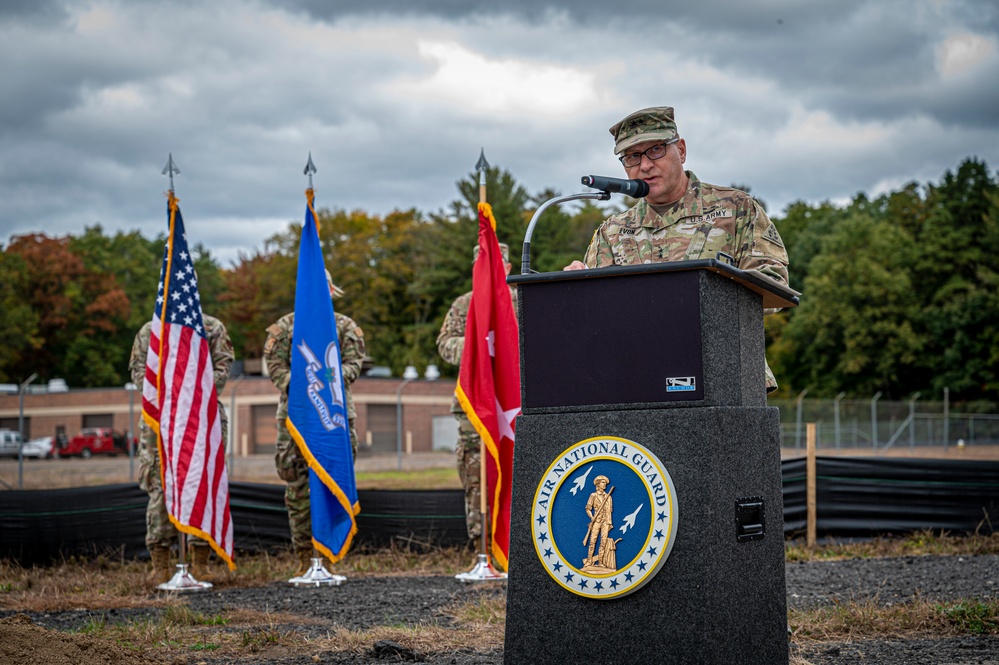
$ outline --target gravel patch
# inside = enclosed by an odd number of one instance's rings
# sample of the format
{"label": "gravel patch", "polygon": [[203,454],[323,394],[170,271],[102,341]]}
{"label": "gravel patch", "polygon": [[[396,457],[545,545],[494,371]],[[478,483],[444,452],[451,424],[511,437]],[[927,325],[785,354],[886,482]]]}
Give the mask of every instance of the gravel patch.
{"label": "gravel patch", "polygon": [[[277,622],[269,627],[279,630],[291,630],[310,638],[322,637],[336,626],[361,630],[383,625],[408,626],[431,623],[446,626],[452,622],[444,610],[450,605],[483,596],[505,594],[505,583],[470,585],[443,577],[357,577],[335,588],[294,588],[282,583],[251,589],[218,588],[208,592],[185,596],[185,602],[194,610],[209,615],[227,610],[248,609],[274,613]],[[798,563],[787,564],[787,596],[789,609],[810,609],[834,603],[872,601],[886,606],[919,598],[936,601],[999,599],[999,555],[954,557],[932,556]],[[936,665],[966,664],[999,665],[999,636],[964,636],[952,638],[881,639],[807,645],[791,652],[797,662],[815,665],[841,665],[863,663],[892,665],[932,663]],[[447,653],[418,654],[394,644],[374,644],[363,654],[321,653],[317,654],[263,653],[235,660],[200,654],[195,661],[207,665],[274,665],[412,662],[445,663],[456,665],[503,663],[502,650],[479,650],[469,648]],[[109,622],[154,617],[162,610],[137,608],[104,611],[77,611],[30,615],[37,625],[64,631],[76,629],[102,615]]]}
{"label": "gravel patch", "polygon": [[786,568],[787,600],[789,609],[808,609],[837,602],[874,600],[882,606],[919,598],[937,601],[955,601],[964,598],[973,598],[982,600],[999,598],[999,555],[977,556],[923,556],[798,563],[787,563]]}

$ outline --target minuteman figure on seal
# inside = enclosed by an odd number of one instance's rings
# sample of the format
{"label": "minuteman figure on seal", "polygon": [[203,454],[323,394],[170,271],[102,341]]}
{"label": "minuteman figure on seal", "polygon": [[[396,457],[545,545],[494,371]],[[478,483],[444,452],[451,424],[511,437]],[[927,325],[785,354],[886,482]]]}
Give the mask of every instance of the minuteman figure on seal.
{"label": "minuteman figure on seal", "polygon": [[[613,488],[609,491],[605,491],[610,479],[603,475],[599,475],[593,480],[596,490],[589,497],[585,507],[585,511],[590,522],[583,544],[588,546],[588,555],[583,561],[583,571],[594,571],[598,568],[609,568],[607,572],[613,572],[614,568],[608,567],[604,560],[609,551],[608,544],[609,531],[614,527],[612,522],[613,502],[611,495]],[[594,551],[599,537],[600,544],[595,558]]]}

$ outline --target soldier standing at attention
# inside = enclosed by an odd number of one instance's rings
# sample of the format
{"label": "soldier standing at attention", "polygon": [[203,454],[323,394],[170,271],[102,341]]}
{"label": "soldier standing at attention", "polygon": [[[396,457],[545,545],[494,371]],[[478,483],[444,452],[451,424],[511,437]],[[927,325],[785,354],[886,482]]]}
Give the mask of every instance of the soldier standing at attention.
{"label": "soldier standing at attention", "polygon": [[[296,575],[300,576],[308,572],[315,554],[312,537],[309,478],[308,464],[288,431],[285,423],[288,413],[288,391],[291,378],[291,358],[295,312],[284,316],[267,328],[268,336],[263,353],[269,376],[281,394],[276,414],[278,434],[276,444],[275,462],[278,476],[287,482],[285,497],[293,546],[297,556],[299,565]],[[365,344],[362,329],[349,317],[335,310],[336,325],[341,357],[345,396],[352,450],[356,459],[357,435],[355,428],[356,411],[353,403],[350,385],[360,374],[365,352]],[[332,300],[343,297],[344,291],[335,285],[329,272],[325,272]]]}
{"label": "soldier standing at attention", "polygon": [[[609,129],[627,178],[642,180],[649,185],[649,193],[628,210],[607,219],[597,229],[582,261],[574,261],[564,270],[572,270],[619,265],[632,265],[715,258],[720,251],[732,256],[738,269],[758,271],[784,285],[788,284],[788,256],[778,231],[758,202],[747,193],[730,187],[722,187],[702,182],[694,173],[683,169],[687,154],[685,140],[679,137],[672,107],[653,107],[634,112]],[[767,393],[778,387],[768,365],[766,371]]]}
{"label": "soldier standing at attention", "polygon": [[[482,536],[480,487],[481,459],[481,438],[462,408],[456,395],[452,402],[451,412],[455,415],[459,430],[459,438],[456,448],[456,459],[457,467],[465,493],[466,524],[471,546]],[[440,356],[449,364],[460,366],[464,347],[465,329],[472,293],[468,292],[456,298],[446,315],[437,340],[437,346]],[[500,242],[500,248],[507,276],[512,267],[509,261],[509,245]],[[517,290],[513,287],[509,288],[515,315],[518,309]],[[473,252],[473,265],[478,256],[480,246],[476,245]]]}
{"label": "soldier standing at attention", "polygon": [[[150,575],[150,582],[156,585],[168,582],[174,576],[169,554],[172,544],[178,542],[178,532],[170,521],[163,492],[159,452],[156,433],[140,418],[139,433],[139,486],[149,494],[146,515],[146,543],[151,556],[153,569]],[[231,365],[234,359],[233,347],[224,324],[217,318],[203,313],[203,317],[213,368],[214,382],[217,394],[220,395],[229,377]],[[144,379],[152,326],[151,320],[142,326],[134,339],[129,365],[132,382],[141,389]],[[187,542],[191,559],[191,575],[199,581],[213,581],[207,567],[211,552],[209,543],[190,535]],[[227,441],[228,423],[226,412],[220,399],[218,403],[222,440]]]}

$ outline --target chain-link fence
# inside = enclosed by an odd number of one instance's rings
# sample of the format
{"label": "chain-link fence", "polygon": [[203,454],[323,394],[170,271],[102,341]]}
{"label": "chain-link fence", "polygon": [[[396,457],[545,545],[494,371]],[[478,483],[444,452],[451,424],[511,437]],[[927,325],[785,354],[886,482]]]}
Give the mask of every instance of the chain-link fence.
{"label": "chain-link fence", "polygon": [[874,452],[934,447],[999,445],[999,404],[953,405],[946,401],[886,401],[876,395],[867,400],[847,399],[816,399],[768,400],[768,405],[780,408],[782,429],[782,447],[804,452],[806,444],[806,423],[816,422],[816,447],[820,450],[862,450]]}

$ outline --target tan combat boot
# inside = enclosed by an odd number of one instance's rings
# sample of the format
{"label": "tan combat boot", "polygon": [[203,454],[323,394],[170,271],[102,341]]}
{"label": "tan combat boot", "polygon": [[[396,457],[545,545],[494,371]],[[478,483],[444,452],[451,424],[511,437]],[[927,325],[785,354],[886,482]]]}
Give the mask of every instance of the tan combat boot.
{"label": "tan combat boot", "polygon": [[148,579],[151,584],[156,585],[162,584],[167,582],[172,578],[173,572],[170,563],[170,549],[164,546],[154,545],[150,549],[152,564],[152,569],[149,575]]}
{"label": "tan combat boot", "polygon": [[297,550],[298,566],[295,573],[295,577],[300,577],[306,574],[310,569],[312,565],[312,559],[317,555],[312,547],[302,548]]}
{"label": "tan combat boot", "polygon": [[200,582],[215,582],[214,577],[209,567],[210,549],[208,546],[191,546],[189,548],[191,559],[190,573],[194,579]]}

